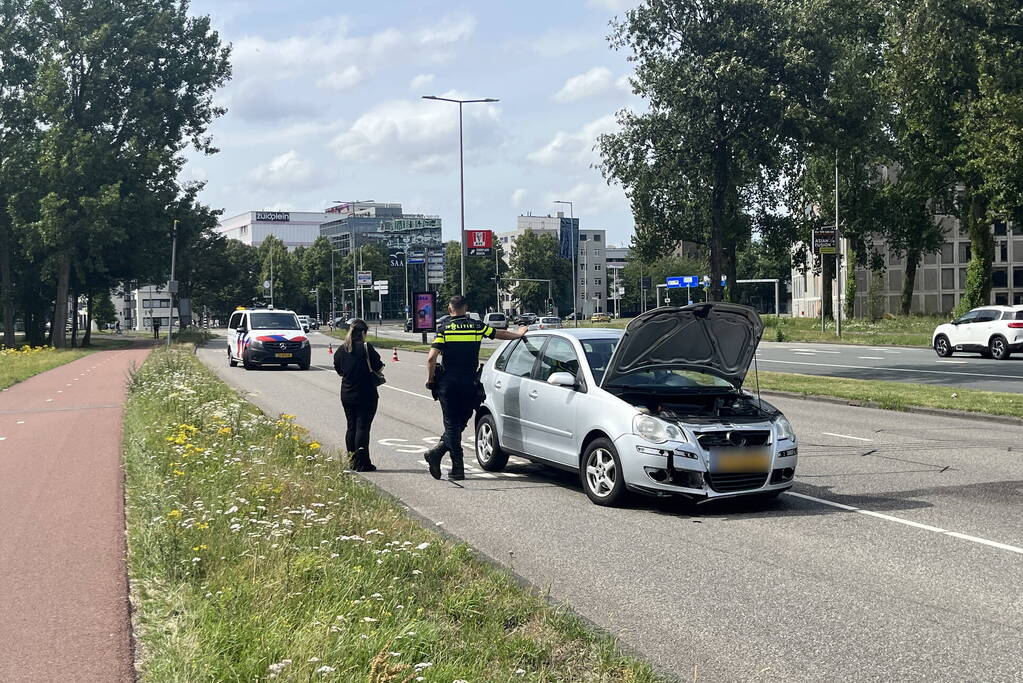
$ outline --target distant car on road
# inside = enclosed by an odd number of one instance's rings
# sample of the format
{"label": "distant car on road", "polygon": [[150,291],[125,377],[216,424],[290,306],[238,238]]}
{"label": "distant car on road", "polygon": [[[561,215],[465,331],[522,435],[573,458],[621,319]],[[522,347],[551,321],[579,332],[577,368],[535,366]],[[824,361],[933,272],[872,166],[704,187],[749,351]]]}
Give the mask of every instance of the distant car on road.
{"label": "distant car on road", "polygon": [[574,312],[567,315],[563,318],[566,321],[581,320],[585,320],[585,315],[580,312]]}
{"label": "distant car on road", "polygon": [[982,357],[1006,360],[1015,352],[1023,352],[1023,306],[986,306],[976,308],[949,322],[938,326],[933,332],[932,346],[939,357],[950,357],[955,352],[979,353]]}
{"label": "distant car on road", "polygon": [[606,323],[611,321],[611,317],[606,313],[600,312],[592,314],[590,319],[591,323]]}
{"label": "distant car on road", "polygon": [[631,491],[655,495],[675,495],[697,500],[742,496],[773,498],[792,486],[798,459],[796,435],[786,417],[774,407],[741,389],[763,332],[763,323],[753,308],[727,303],[705,303],[687,307],[655,309],[633,320],[625,331],[587,328],[544,330],[507,343],[486,362],[481,379],[487,396],[475,419],[477,462],[487,471],[502,471],[511,454],[578,473],[585,493],[597,505],[620,505]]}
{"label": "distant car on road", "polygon": [[526,326],[534,324],[537,321],[538,317],[535,313],[522,313],[514,318],[514,323],[521,326],[524,325]]}
{"label": "distant car on road", "polygon": [[483,322],[494,329],[508,329],[508,317],[503,313],[497,313],[495,312],[486,314],[483,319]]}
{"label": "distant car on road", "polygon": [[527,327],[530,330],[558,329],[562,328],[562,321],[557,317],[545,317],[547,316],[538,318],[537,322]]}
{"label": "distant car on road", "polygon": [[305,332],[309,332],[311,327],[311,323],[309,315],[299,315],[298,318]]}

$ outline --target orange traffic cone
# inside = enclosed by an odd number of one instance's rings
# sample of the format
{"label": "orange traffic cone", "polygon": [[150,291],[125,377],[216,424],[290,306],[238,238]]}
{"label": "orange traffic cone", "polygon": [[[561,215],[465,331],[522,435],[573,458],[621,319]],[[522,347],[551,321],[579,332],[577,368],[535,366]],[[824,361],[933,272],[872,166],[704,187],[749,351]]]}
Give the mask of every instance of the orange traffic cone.
{"label": "orange traffic cone", "polygon": [[397,347],[393,347],[392,359],[392,362],[399,362]]}
{"label": "orange traffic cone", "polygon": [[329,343],[328,346],[328,354],[331,355],[333,354],[332,345],[332,343]]}

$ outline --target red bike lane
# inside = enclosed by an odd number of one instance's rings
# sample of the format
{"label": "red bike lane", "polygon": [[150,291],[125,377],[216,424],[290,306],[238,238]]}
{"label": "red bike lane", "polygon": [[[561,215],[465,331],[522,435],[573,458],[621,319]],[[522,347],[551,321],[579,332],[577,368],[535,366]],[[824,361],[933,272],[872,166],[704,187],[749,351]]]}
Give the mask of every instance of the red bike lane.
{"label": "red bike lane", "polygon": [[98,352],[36,376],[0,392],[0,638],[5,653],[0,658],[0,681],[130,681],[134,679],[127,577],[122,464],[122,418],[129,370],[142,363],[149,351],[143,348]]}

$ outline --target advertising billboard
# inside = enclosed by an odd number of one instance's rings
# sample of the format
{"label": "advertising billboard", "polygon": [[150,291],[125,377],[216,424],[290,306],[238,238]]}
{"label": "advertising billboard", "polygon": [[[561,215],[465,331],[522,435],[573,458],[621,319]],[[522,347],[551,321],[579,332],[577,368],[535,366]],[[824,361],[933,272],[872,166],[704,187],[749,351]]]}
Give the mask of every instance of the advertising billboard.
{"label": "advertising billboard", "polygon": [[476,256],[491,256],[493,245],[493,232],[490,230],[468,230],[466,233],[466,243],[469,255]]}
{"label": "advertising billboard", "polygon": [[413,297],[413,332],[431,332],[435,330],[436,326],[436,292],[414,292]]}

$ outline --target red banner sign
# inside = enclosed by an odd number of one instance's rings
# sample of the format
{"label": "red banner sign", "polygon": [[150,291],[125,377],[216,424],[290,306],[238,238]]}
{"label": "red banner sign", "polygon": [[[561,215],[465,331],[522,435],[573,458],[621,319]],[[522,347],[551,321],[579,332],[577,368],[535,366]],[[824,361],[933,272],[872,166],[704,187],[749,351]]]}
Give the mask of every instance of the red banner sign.
{"label": "red banner sign", "polygon": [[475,256],[489,256],[493,247],[493,231],[489,230],[466,230],[466,242],[468,253]]}

